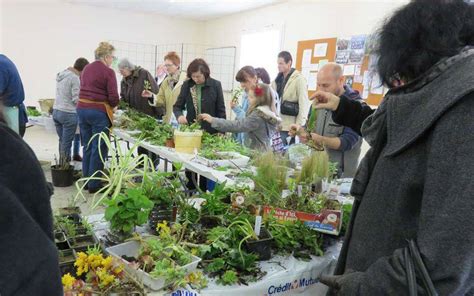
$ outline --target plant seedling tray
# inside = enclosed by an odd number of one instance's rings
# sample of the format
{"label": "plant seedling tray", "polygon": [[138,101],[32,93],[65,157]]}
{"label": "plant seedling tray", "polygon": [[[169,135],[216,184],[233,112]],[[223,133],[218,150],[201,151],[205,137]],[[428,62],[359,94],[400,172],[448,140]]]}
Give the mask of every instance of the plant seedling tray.
{"label": "plant seedling tray", "polygon": [[65,208],[60,208],[58,209],[59,215],[64,216],[74,214],[81,214],[81,211],[79,207],[63,207]]}
{"label": "plant seedling tray", "polygon": [[98,243],[94,236],[90,235],[80,235],[68,239],[68,241],[70,248],[75,250],[77,252],[81,252],[87,251],[88,247],[93,247],[93,246]]}
{"label": "plant seedling tray", "polygon": [[58,250],[64,250],[69,249],[69,246],[64,233],[60,231],[58,232],[54,232],[55,243]]}

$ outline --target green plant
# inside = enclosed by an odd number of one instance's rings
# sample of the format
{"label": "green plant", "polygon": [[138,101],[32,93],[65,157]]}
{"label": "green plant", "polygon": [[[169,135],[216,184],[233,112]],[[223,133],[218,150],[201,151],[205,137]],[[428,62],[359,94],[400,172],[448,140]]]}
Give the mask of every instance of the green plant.
{"label": "green plant", "polygon": [[324,151],[314,151],[310,156],[305,158],[302,163],[302,167],[300,173],[298,174],[296,182],[299,184],[313,184],[321,181],[325,178],[329,178],[329,159],[327,153]]}
{"label": "green plant", "polygon": [[199,122],[195,122],[190,125],[180,125],[179,127],[179,131],[182,132],[193,132],[197,131],[201,129],[201,126]]}
{"label": "green plant", "polygon": [[153,206],[153,203],[146,196],[142,194],[141,190],[137,188],[127,189],[125,194],[120,194],[114,199],[104,201],[107,207],[105,211],[105,219],[110,222],[110,228],[114,231],[126,233],[133,231],[134,227],[146,223],[149,213]]}
{"label": "green plant", "polygon": [[56,222],[62,229],[67,235],[69,237],[75,237],[77,233],[76,232],[77,225],[71,220],[66,216],[56,216]]}
{"label": "green plant", "polygon": [[245,147],[241,145],[232,138],[227,136],[215,135],[204,132],[202,139],[202,147],[200,153],[202,155],[206,158],[210,159],[214,159],[215,151],[224,152],[235,152],[239,153],[243,155],[250,155],[250,151]]}
{"label": "green plant", "polygon": [[27,115],[33,117],[37,117],[42,115],[41,112],[40,112],[36,109],[31,108],[27,108]]}
{"label": "green plant", "polygon": [[68,170],[72,168],[72,167],[69,162],[69,160],[65,153],[63,153],[61,152],[59,160],[56,158],[56,154],[55,157],[55,169],[60,170]]}
{"label": "green plant", "polygon": [[149,81],[148,80],[144,80],[144,90],[150,91],[151,89],[151,85]]}
{"label": "green plant", "polygon": [[184,194],[181,182],[179,178],[179,170],[172,172],[155,172],[148,174],[146,178],[143,178],[141,186],[143,193],[152,201],[157,205],[164,208],[171,208],[175,204],[179,202],[184,198]]}
{"label": "green plant", "polygon": [[287,171],[288,169],[282,158],[269,152],[265,153],[255,160],[256,172],[255,176],[251,176],[255,184],[255,189],[263,194],[263,204],[277,204],[281,198],[282,190],[286,187]]}
{"label": "green plant", "polygon": [[239,279],[237,273],[233,270],[228,270],[216,281],[219,283],[225,285],[232,285],[238,283]]}
{"label": "green plant", "polygon": [[[139,177],[147,178],[147,175],[155,171],[153,164],[147,155],[142,154],[134,157],[134,153],[141,142],[137,141],[131,149],[124,151],[120,145],[114,146],[108,135],[104,133],[100,133],[93,136],[89,143],[93,141],[97,140],[99,146],[104,145],[107,147],[110,155],[110,162],[107,171],[99,171],[95,173],[90,177],[81,178],[75,183],[78,190],[75,199],[81,197],[86,201],[83,191],[88,182],[92,180],[96,180],[102,182],[104,186],[100,191],[94,194],[91,203],[91,208],[94,209],[102,203],[106,199],[110,198],[113,200],[126,188],[131,188],[136,187],[135,179]],[[100,160],[105,163],[105,159],[106,155],[102,155],[101,150],[99,150]]]}

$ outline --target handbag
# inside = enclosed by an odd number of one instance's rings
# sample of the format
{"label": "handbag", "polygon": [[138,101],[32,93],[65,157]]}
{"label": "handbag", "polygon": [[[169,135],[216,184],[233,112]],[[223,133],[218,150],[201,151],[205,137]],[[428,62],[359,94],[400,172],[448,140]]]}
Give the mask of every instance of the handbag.
{"label": "handbag", "polygon": [[284,115],[293,116],[295,117],[298,116],[299,112],[299,104],[300,103],[296,102],[285,101],[287,100],[283,101],[280,107],[280,113]]}

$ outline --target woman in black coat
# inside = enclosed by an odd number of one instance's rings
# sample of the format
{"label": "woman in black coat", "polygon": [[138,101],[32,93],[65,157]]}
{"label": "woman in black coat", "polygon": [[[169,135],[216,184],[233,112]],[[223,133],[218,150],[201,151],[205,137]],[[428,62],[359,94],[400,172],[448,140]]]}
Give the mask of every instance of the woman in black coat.
{"label": "woman in black coat", "polygon": [[58,255],[53,236],[53,222],[50,201],[52,190],[48,184],[38,161],[30,147],[12,130],[5,124],[1,117],[2,111],[0,107],[0,225],[1,229],[0,236],[0,295],[49,295],[54,296],[63,295],[58,260]]}
{"label": "woman in black coat", "polygon": [[[179,96],[174,106],[173,110],[179,124],[191,124],[195,122],[199,114],[207,113],[214,117],[226,119],[226,112],[224,98],[221,83],[210,77],[210,69],[206,62],[202,59],[194,59],[188,67],[187,72],[188,80],[184,82]],[[201,125],[204,130],[211,134],[218,133],[206,122],[202,122]],[[188,110],[186,116],[182,115],[184,110]]]}

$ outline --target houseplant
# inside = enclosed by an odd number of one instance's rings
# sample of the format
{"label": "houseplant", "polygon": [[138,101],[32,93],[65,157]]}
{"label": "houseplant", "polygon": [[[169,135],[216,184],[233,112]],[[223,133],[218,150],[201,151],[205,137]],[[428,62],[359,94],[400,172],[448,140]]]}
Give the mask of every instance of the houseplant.
{"label": "houseplant", "polygon": [[104,216],[106,220],[110,222],[110,229],[114,238],[112,241],[121,241],[131,235],[136,226],[142,225],[147,222],[149,213],[153,206],[153,202],[148,199],[142,192],[141,188],[130,188],[125,191],[125,193],[121,193],[113,199],[105,200],[104,203],[107,207]]}
{"label": "houseplant", "polygon": [[66,187],[71,186],[74,182],[74,167],[69,164],[69,160],[67,159],[66,155],[62,154],[60,155],[59,162],[55,156],[55,165],[51,166],[51,170],[52,180],[53,185],[57,187]]}

